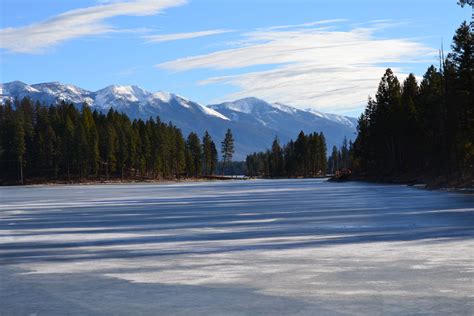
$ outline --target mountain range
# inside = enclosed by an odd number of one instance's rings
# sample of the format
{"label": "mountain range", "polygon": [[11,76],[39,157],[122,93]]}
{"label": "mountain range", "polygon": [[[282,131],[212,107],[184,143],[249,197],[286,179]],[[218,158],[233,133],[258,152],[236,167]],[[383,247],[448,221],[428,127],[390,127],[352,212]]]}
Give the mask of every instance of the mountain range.
{"label": "mountain range", "polygon": [[126,114],[132,119],[146,119],[159,116],[161,120],[166,122],[170,121],[181,129],[185,135],[192,131],[197,132],[201,137],[206,129],[217,144],[223,137],[228,127],[232,130],[235,141],[235,151],[234,160],[243,160],[247,154],[269,148],[273,140],[277,136],[283,144],[295,138],[301,130],[306,133],[323,131],[327,141],[328,151],[334,145],[339,146],[345,136],[349,140],[353,140],[356,133],[357,119],[350,117],[325,113],[310,109],[306,110],[301,110],[291,106],[278,103],[269,103],[263,100],[251,97],[229,102],[204,106],[175,94],[164,92],[149,92],[137,86],[126,86],[112,85],[94,92],[83,89],[73,85],[56,82],[34,84],[30,85],[19,81],[0,84],[0,102],[28,97],[33,100],[48,105],[56,104],[63,100],[79,107],[87,104],[91,109],[106,112],[111,108]]}

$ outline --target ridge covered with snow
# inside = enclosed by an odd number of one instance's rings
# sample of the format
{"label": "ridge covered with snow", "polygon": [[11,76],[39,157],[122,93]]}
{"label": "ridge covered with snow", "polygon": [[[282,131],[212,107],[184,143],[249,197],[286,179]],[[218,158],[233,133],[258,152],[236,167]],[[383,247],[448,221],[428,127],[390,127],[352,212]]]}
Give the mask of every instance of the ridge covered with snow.
{"label": "ridge covered with snow", "polygon": [[175,94],[162,91],[152,93],[136,85],[111,85],[94,92],[83,89],[73,85],[56,82],[43,83],[31,85],[18,81],[0,84],[0,101],[5,102],[7,99],[12,101],[16,98],[30,97],[32,99],[48,104],[53,104],[63,100],[80,106],[86,104],[92,108],[103,111],[107,111],[111,108],[130,114],[127,110],[135,108],[138,112],[137,115],[131,115],[132,118],[139,117],[141,113],[148,114],[152,108],[158,109],[167,106],[171,103],[189,109],[194,109],[205,115],[214,117],[223,120],[229,120],[228,118],[214,110]]}
{"label": "ridge covered with snow", "polygon": [[18,81],[0,84],[0,103],[28,97],[33,100],[48,105],[56,104],[62,101],[70,102],[79,107],[86,105],[92,109],[105,113],[112,108],[127,115],[132,119],[141,119],[158,118],[164,122],[171,122],[182,130],[184,136],[192,131],[197,132],[201,137],[206,129],[217,143],[221,140],[227,129],[231,129],[234,135],[236,152],[234,156],[234,160],[244,160],[247,154],[257,151],[266,150],[276,136],[283,143],[295,138],[300,131],[307,133],[318,132],[323,132],[326,137],[328,149],[335,145],[340,145],[344,137],[354,140],[356,131],[357,119],[339,115],[320,112],[312,109],[302,110],[289,105],[278,103],[270,103],[254,97],[245,98],[231,102],[227,102],[205,106],[176,94],[162,91],[151,92],[135,85],[111,85],[97,91],[89,91],[73,85],[54,82],[35,84],[31,85]]}

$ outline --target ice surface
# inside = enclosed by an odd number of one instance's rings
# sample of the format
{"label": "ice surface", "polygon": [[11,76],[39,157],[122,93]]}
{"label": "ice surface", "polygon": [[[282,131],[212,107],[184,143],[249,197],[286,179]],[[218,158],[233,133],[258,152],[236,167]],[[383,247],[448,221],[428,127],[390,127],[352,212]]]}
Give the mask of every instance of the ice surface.
{"label": "ice surface", "polygon": [[156,315],[160,314],[205,315],[213,314],[228,315],[256,314],[279,315],[407,315],[411,314],[474,315],[474,199],[473,195],[423,190],[404,186],[355,183],[331,183],[320,180],[257,180],[168,184],[145,184],[6,187],[0,189],[0,315]]}

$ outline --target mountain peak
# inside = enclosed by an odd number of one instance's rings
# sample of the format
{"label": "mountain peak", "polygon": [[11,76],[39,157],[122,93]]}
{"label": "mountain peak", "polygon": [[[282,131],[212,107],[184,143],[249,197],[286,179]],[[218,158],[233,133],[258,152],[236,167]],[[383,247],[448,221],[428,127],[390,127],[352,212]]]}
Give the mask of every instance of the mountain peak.
{"label": "mountain peak", "polygon": [[29,85],[21,81],[17,80],[15,81],[14,81],[2,84],[2,86],[26,86]]}
{"label": "mountain peak", "polygon": [[258,103],[262,102],[266,103],[267,102],[263,100],[256,97],[244,97],[246,98],[242,98],[234,101],[235,102],[241,102],[254,103]]}
{"label": "mountain peak", "polygon": [[151,93],[145,90],[138,86],[134,85],[111,85],[95,92],[95,105],[101,108],[107,108],[113,106],[122,105],[129,102],[132,103],[142,103],[147,101],[151,97]]}
{"label": "mountain peak", "polygon": [[33,100],[48,105],[56,104],[62,100],[80,107],[86,102],[92,109],[105,112],[112,108],[117,111],[127,114],[131,119],[143,119],[159,116],[162,122],[170,122],[182,129],[183,135],[192,131],[202,134],[206,129],[216,141],[224,135],[228,128],[231,128],[236,140],[236,159],[244,159],[247,153],[264,150],[269,145],[277,134],[283,143],[295,137],[300,130],[308,133],[324,131],[329,149],[334,145],[339,145],[344,137],[354,139],[356,123],[354,119],[332,114],[328,114],[310,109],[306,111],[280,103],[269,103],[264,100],[254,97],[247,97],[231,102],[205,106],[176,94],[162,91],[150,92],[136,85],[111,85],[95,92],[86,90],[69,84],[62,84],[58,82],[49,82],[30,85],[19,81],[15,81],[0,85],[0,103],[17,98],[29,97]]}
{"label": "mountain peak", "polygon": [[272,107],[270,104],[263,100],[259,99],[255,97],[247,97],[245,98],[239,99],[232,102],[226,102],[219,104],[208,106],[211,108],[218,111],[224,109],[230,110],[241,113],[250,114],[255,112],[259,112],[263,110],[271,109]]}
{"label": "mountain peak", "polygon": [[149,92],[136,85],[110,85],[104,88],[96,92],[102,91],[105,92],[111,92],[120,95],[134,94],[138,92],[138,93],[142,93],[149,94]]}
{"label": "mountain peak", "polygon": [[35,88],[21,81],[13,81],[8,83],[2,84],[0,86],[0,94],[3,95],[18,95],[18,96],[23,92],[32,93],[39,92]]}

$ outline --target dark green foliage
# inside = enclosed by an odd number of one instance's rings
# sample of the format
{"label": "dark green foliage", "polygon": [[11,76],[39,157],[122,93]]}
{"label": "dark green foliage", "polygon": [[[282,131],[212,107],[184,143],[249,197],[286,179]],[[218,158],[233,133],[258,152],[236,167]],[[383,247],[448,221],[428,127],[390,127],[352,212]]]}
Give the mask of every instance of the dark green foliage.
{"label": "dark green foliage", "polygon": [[[47,107],[39,104],[33,104],[28,98],[15,102],[15,106],[7,102],[0,106],[0,183],[23,183],[24,179],[34,181],[62,179],[67,180],[94,180],[114,178],[133,178],[142,179],[175,178],[185,175],[195,177],[201,175],[203,166],[205,166],[205,174],[214,174],[217,163],[217,151],[214,143],[207,133],[204,139],[203,147],[197,134],[191,133],[185,141],[180,129],[171,124],[162,123],[159,119],[139,120],[131,121],[127,116],[111,109],[106,115],[96,112],[91,112],[89,106],[84,106],[80,111],[71,104],[63,102],[56,106]],[[227,160],[231,159],[233,148],[232,143],[227,148]]]}
{"label": "dark green foliage", "polygon": [[213,175],[216,171],[218,162],[218,152],[216,146],[214,142],[211,142],[211,157],[210,170],[209,174]]}
{"label": "dark green foliage", "polygon": [[325,175],[327,170],[326,143],[323,133],[314,133],[306,135],[302,132],[300,132],[296,141],[291,141],[282,148],[279,143],[278,138],[275,138],[270,151],[255,153],[248,155],[246,159],[247,175],[252,176],[275,177],[311,177]]}
{"label": "dark green foliage", "polygon": [[474,169],[474,33],[465,21],[457,30],[453,39],[452,52],[441,64],[442,68],[429,67],[419,86],[413,74],[409,75],[401,87],[397,79],[389,68],[382,78],[374,101],[370,98],[366,110],[359,120],[357,139],[353,147],[354,168],[359,172],[371,175],[394,176],[404,174],[418,174],[468,178],[473,176]]}
{"label": "dark green foliage", "polygon": [[16,160],[18,165],[20,183],[24,184],[23,183],[24,179],[24,175],[23,171],[25,163],[24,157],[26,150],[26,143],[25,141],[26,135],[24,127],[25,124],[24,119],[24,113],[21,111],[17,111],[14,116],[13,127],[13,156]]}
{"label": "dark green foliage", "polygon": [[232,159],[234,152],[234,141],[231,130],[229,129],[228,129],[225,135],[224,139],[221,143],[221,152],[223,156],[223,161],[222,174],[224,174],[226,163],[232,161]]}
{"label": "dark green foliage", "polygon": [[272,176],[278,177],[283,175],[284,171],[285,163],[283,155],[283,151],[279,143],[279,141],[277,137],[276,137],[273,142],[270,153],[269,162],[269,168],[272,172]]}
{"label": "dark green foliage", "polygon": [[215,173],[217,164],[218,156],[217,150],[215,144],[212,139],[208,132],[206,131],[202,141],[202,159],[203,173],[206,177],[208,175],[212,175]]}
{"label": "dark green foliage", "polygon": [[202,169],[202,152],[201,143],[199,138],[197,134],[192,132],[188,136],[186,144],[187,159],[186,164],[187,171],[187,175],[196,177],[201,175]]}
{"label": "dark green foliage", "polygon": [[336,174],[337,171],[350,170],[352,169],[352,157],[351,152],[352,154],[353,145],[351,141],[348,143],[345,137],[342,144],[339,149],[335,146],[333,146],[331,155],[329,156],[327,164],[328,166],[328,173],[332,174]]}

